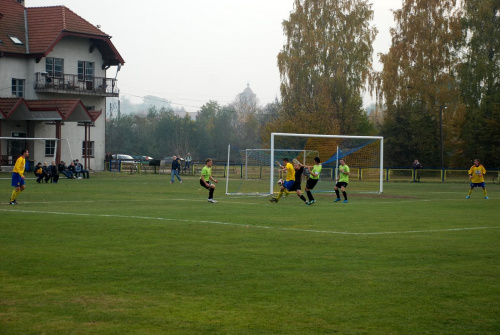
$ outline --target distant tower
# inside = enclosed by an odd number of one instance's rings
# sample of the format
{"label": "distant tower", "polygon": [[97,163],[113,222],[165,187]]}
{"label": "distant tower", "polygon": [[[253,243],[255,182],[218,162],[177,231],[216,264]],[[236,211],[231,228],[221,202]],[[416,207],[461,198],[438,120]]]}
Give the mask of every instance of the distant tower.
{"label": "distant tower", "polygon": [[256,95],[252,90],[249,85],[249,83],[247,83],[247,86],[242,93],[239,94],[239,98],[241,103],[246,104],[250,106],[254,104],[256,100]]}

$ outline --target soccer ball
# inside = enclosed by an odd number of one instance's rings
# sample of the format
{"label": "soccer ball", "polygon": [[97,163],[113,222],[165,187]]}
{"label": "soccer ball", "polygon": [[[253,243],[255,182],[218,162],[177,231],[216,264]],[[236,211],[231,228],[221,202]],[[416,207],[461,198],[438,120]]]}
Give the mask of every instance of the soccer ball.
{"label": "soccer ball", "polygon": [[284,182],[284,180],[283,179],[279,179],[277,183],[278,185],[282,186]]}

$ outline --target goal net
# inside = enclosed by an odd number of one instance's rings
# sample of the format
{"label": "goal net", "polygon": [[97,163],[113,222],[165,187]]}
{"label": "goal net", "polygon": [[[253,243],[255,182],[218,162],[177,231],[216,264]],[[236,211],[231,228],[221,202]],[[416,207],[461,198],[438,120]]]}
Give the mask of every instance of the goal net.
{"label": "goal net", "polygon": [[[343,159],[350,168],[349,193],[383,193],[383,137],[373,136],[359,136],[271,133],[270,149],[234,150],[228,150],[226,194],[271,194],[280,190],[276,180],[284,177],[278,171],[276,161],[281,163],[283,158],[288,158],[290,162],[295,158],[305,165],[314,166],[314,158],[319,156],[322,166],[322,170],[319,181],[312,192],[333,192],[338,172],[339,160]],[[308,174],[303,173],[302,190],[304,190]]]}
{"label": "goal net", "polygon": [[22,149],[29,149],[29,157],[26,162],[26,171],[32,171],[37,163],[38,162],[44,163],[46,161],[50,165],[51,161],[54,160],[57,155],[58,142],[61,142],[61,159],[70,162],[73,157],[68,139],[47,138],[39,137],[30,138],[26,137],[0,137],[0,145],[7,150],[3,152],[0,161],[0,171],[11,171],[13,166],[20,154]]}
{"label": "goal net", "polygon": [[[271,149],[240,149],[229,145],[228,150],[228,160],[226,172],[226,194],[239,195],[269,195],[267,190],[271,173],[270,159],[272,154]],[[312,160],[318,155],[318,151],[303,149],[288,149],[278,149],[274,150],[274,159],[280,162],[285,158],[291,157],[299,159],[302,164],[306,164],[306,162]]]}

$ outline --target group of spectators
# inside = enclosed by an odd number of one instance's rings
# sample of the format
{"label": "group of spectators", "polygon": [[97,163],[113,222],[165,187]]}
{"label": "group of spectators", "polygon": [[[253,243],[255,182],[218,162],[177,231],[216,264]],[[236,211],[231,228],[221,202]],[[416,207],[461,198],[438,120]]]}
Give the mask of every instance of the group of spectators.
{"label": "group of spectators", "polygon": [[68,179],[82,179],[89,178],[89,173],[87,169],[86,171],[82,165],[77,158],[76,160],[72,161],[68,167],[64,161],[61,161],[57,166],[54,161],[52,161],[50,167],[47,162],[41,163],[40,161],[37,165],[34,172],[37,177],[36,183],[41,183],[43,179],[47,183],[50,179],[54,183],[58,182],[60,173],[64,175]]}

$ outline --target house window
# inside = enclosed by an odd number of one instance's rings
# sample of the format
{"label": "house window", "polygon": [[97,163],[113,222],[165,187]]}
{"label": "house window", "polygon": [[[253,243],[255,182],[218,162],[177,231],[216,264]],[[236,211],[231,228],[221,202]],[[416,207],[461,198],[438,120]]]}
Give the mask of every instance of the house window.
{"label": "house window", "polygon": [[82,144],[82,157],[88,156],[89,157],[94,157],[94,141],[86,141],[88,142],[83,141]]}
{"label": "house window", "polygon": [[54,156],[55,152],[56,145],[56,141],[54,140],[46,140],[45,143],[45,156]]}
{"label": "house window", "polygon": [[63,78],[64,68],[64,60],[60,58],[55,58],[47,57],[46,60],[46,71],[49,77]]}
{"label": "house window", "polygon": [[78,61],[78,79],[84,81],[88,81],[93,79],[94,73],[94,63],[90,62],[82,61]]}
{"label": "house window", "polygon": [[12,81],[12,96],[19,97],[23,97],[24,95],[24,79],[17,79],[13,78]]}

